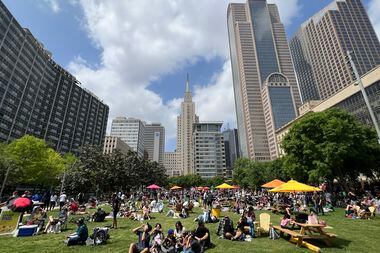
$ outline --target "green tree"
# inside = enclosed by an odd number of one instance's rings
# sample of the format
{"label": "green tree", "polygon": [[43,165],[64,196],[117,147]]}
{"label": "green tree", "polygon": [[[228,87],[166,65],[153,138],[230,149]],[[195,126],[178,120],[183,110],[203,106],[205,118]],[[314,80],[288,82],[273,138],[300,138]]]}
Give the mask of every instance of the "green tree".
{"label": "green tree", "polygon": [[233,175],[233,179],[242,187],[255,188],[259,188],[262,184],[266,182],[267,178],[266,177],[267,163],[263,162],[259,162],[250,160],[246,158],[241,158],[236,161],[234,166]]}
{"label": "green tree", "polygon": [[9,144],[6,148],[7,157],[12,167],[12,174],[10,178],[10,182],[20,183],[24,184],[46,186],[57,184],[59,175],[63,171],[65,166],[64,161],[60,154],[56,152],[47,145],[45,141],[29,135],[24,135],[22,138],[15,140]]}
{"label": "green tree", "polygon": [[362,124],[347,112],[337,109],[331,109],[323,112],[308,114],[294,124],[285,137],[283,141],[282,146],[286,154],[284,161],[284,165],[287,171],[288,175],[303,182],[307,181],[316,183],[321,179],[326,179],[332,181],[335,177],[348,189],[348,182],[356,182],[360,172],[372,178],[379,167],[380,149],[374,130]]}

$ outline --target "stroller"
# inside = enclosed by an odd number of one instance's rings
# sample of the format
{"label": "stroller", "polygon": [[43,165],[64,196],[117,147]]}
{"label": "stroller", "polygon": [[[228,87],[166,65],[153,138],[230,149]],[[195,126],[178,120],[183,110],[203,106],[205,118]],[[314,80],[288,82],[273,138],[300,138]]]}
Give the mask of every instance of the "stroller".
{"label": "stroller", "polygon": [[98,245],[106,244],[107,241],[110,237],[109,233],[109,229],[108,227],[104,227],[100,228],[101,227],[95,227],[93,230],[93,234],[89,237],[92,239],[93,243],[95,246]]}

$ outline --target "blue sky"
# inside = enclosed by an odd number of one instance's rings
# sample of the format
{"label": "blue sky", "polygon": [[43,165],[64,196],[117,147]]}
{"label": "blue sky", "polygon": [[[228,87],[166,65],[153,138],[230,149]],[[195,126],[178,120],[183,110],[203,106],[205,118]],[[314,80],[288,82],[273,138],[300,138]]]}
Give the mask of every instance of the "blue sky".
{"label": "blue sky", "polygon": [[[110,105],[110,116],[133,116],[149,121],[162,122],[167,131],[166,150],[170,151],[175,148],[175,117],[178,112],[180,100],[184,91],[186,73],[189,73],[197,109],[202,120],[222,120],[235,126],[232,86],[229,69],[225,16],[228,1],[209,0],[199,1],[186,1],[182,0],[163,6],[163,1],[144,0],[132,1],[115,1],[70,0],[66,1],[52,0],[2,0],[23,27],[29,28],[36,38],[42,42],[59,64],[69,69],[88,88]],[[305,20],[332,1],[328,0],[287,0],[286,4],[281,0],[279,6],[281,18],[286,25],[287,37],[291,36]],[[371,16],[376,16],[374,8],[380,7],[379,0],[367,0],[363,1]],[[373,17],[378,28],[380,20]],[[149,7],[153,11],[146,11]]]}

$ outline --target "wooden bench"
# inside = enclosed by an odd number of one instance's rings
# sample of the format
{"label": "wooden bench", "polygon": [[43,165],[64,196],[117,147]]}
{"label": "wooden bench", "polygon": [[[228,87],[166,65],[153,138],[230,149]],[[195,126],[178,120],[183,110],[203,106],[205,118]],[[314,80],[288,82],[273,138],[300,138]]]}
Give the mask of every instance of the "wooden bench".
{"label": "wooden bench", "polygon": [[283,228],[280,226],[274,226],[272,227],[276,230],[278,230],[289,235],[293,238],[297,238],[298,240],[297,239],[297,244],[300,248],[302,245],[302,244],[304,236],[297,232],[289,229]]}

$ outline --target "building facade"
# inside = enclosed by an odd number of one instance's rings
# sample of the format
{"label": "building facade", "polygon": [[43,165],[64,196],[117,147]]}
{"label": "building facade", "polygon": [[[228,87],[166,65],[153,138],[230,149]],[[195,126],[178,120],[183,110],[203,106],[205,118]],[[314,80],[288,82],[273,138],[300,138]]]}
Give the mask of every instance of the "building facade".
{"label": "building facade", "polygon": [[117,150],[124,154],[127,154],[131,149],[129,146],[118,137],[108,136],[106,136],[104,142],[103,150],[103,154],[108,154],[112,153],[116,150]]}
{"label": "building facade", "polygon": [[0,141],[8,142],[27,134],[43,139],[59,152],[79,152],[80,147],[84,145],[103,145],[109,111],[109,107],[89,91],[81,87],[80,82],[52,59],[52,55],[31,33],[28,29],[22,28],[3,3],[0,1],[0,54],[1,58],[0,69]]}
{"label": "building facade", "polygon": [[225,176],[226,172],[225,151],[223,134],[221,131],[221,127],[223,123],[215,122],[203,122],[201,123],[195,123],[194,125],[193,140],[194,172],[202,177],[206,179],[211,178],[217,176]]}
{"label": "building facade", "polygon": [[180,176],[182,171],[178,170],[178,166],[177,164],[178,160],[177,156],[177,152],[173,151],[175,152],[165,152],[164,155],[164,167],[166,171],[166,173],[169,177]]}
{"label": "building facade", "polygon": [[[281,147],[281,142],[292,126],[294,122],[298,120],[308,113],[315,112],[321,112],[330,108],[339,108],[345,110],[350,113],[363,123],[368,125],[374,127],[362,94],[359,87],[352,83],[339,92],[324,101],[309,101],[299,108],[300,116],[282,127],[276,131],[277,145],[280,156],[284,155],[284,152]],[[371,71],[362,76],[362,81],[370,103],[378,122],[380,125],[380,65]]]}
{"label": "building facade", "polygon": [[239,152],[239,147],[238,134],[237,129],[227,129],[223,131],[223,135],[225,152],[226,168],[226,174],[227,178],[232,176],[233,167],[236,160],[240,157]]}
{"label": "building facade", "polygon": [[353,52],[353,59],[358,69],[359,75],[363,75],[380,64],[380,44],[376,34],[363,5],[360,0],[335,0],[304,23],[296,34],[290,41],[290,46],[302,97],[304,102],[311,100],[325,100],[349,85],[354,81],[354,77],[351,73],[351,70],[346,58],[348,50]]}
{"label": "building facade", "polygon": [[192,152],[193,146],[193,140],[192,136],[193,132],[193,125],[199,122],[199,118],[195,113],[195,105],[192,99],[192,95],[189,86],[189,81],[187,77],[185,96],[184,95],[184,100],[181,104],[181,114],[177,118],[177,147],[176,149],[178,162],[177,163],[178,168],[177,170],[181,172],[181,175],[193,174],[194,172]]}
{"label": "building facade", "polygon": [[148,154],[148,158],[149,160],[157,162],[162,165],[164,164],[164,159],[165,137],[165,128],[159,123],[154,123],[150,124],[146,124],[145,126],[144,147]]}
{"label": "building facade", "polygon": [[110,136],[118,137],[130,147],[133,151],[137,152],[138,156],[144,157],[144,153],[145,147],[144,145],[145,141],[145,122],[138,119],[132,118],[121,117],[117,117],[112,120],[111,132]]}
{"label": "building facade", "polygon": [[[274,131],[297,116],[297,109],[301,104],[298,88],[284,28],[279,16],[277,6],[273,4],[267,4],[265,0],[247,0],[246,4],[232,3],[228,6],[227,19],[234,90],[235,101],[241,156],[260,161],[266,161],[276,157],[276,141]],[[280,106],[286,104],[286,107]]]}

